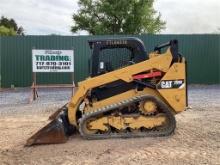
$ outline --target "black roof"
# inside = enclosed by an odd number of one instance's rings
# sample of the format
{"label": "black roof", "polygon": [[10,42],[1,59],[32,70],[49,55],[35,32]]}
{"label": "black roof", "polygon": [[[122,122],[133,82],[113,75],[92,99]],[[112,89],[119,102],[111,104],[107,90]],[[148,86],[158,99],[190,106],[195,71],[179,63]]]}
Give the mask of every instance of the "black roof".
{"label": "black roof", "polygon": [[140,50],[144,52],[146,52],[146,49],[144,45],[143,41],[136,37],[121,37],[119,38],[112,38],[98,39],[88,40],[88,42],[90,46],[91,50],[93,48],[94,44],[99,45],[100,45],[101,49],[110,48],[123,48],[125,47],[130,49],[135,49],[135,48]]}

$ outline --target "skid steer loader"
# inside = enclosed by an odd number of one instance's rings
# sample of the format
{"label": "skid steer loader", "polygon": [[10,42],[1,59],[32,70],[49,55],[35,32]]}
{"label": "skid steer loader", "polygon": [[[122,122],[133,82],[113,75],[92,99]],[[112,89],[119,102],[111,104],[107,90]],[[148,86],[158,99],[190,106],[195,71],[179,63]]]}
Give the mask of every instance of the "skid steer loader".
{"label": "skid steer loader", "polygon": [[[153,137],[170,135],[174,132],[176,125],[176,121],[174,115],[185,110],[187,106],[187,92],[186,69],[186,60],[178,51],[178,40],[172,40],[167,43],[155,47],[153,52],[147,55],[145,47],[142,41],[137,38],[120,38],[116,39],[109,39],[89,40],[90,47],[93,51],[90,62],[90,69],[91,67],[90,77],[85,80],[78,83],[78,89],[67,105],[64,106],[50,116],[51,122],[28,139],[26,145],[60,143],[66,142],[69,136],[78,131],[82,137],[86,139],[122,138],[137,137]],[[119,68],[115,69],[111,66],[111,61],[100,61],[100,56],[102,51],[108,49],[114,49],[121,48],[128,50],[131,56],[124,65]]]}

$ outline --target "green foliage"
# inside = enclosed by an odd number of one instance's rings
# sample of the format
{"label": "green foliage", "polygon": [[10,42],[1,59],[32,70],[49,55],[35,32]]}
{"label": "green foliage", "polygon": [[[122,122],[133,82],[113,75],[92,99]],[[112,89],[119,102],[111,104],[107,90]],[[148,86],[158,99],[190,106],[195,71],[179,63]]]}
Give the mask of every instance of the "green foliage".
{"label": "green foliage", "polygon": [[12,28],[8,28],[4,26],[0,26],[0,36],[12,36],[16,35],[16,31]]}
{"label": "green foliage", "polygon": [[154,0],[79,0],[78,4],[79,4],[80,8],[77,14],[73,14],[74,25],[71,29],[72,32],[76,32],[82,30],[88,31],[91,34],[133,34],[150,33],[154,34],[159,32],[165,28],[165,22],[161,20],[161,15],[154,10],[153,6]]}
{"label": "green foliage", "polygon": [[24,35],[24,30],[22,26],[18,27],[18,26],[14,19],[9,19],[3,16],[2,16],[0,20],[0,26],[4,26],[5,28],[14,30],[17,35]]}

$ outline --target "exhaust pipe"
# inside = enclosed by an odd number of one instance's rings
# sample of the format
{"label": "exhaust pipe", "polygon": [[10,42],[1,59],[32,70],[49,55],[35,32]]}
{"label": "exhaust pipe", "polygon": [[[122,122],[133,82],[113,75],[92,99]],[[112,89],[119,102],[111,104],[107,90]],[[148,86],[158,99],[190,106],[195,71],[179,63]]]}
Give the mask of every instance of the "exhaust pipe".
{"label": "exhaust pipe", "polygon": [[25,145],[26,146],[30,146],[40,144],[53,144],[64,143],[68,140],[68,136],[69,136],[75,132],[75,127],[70,124],[68,120],[67,111],[67,107],[66,109],[62,111],[59,115],[48,124],[33,135],[28,139]]}

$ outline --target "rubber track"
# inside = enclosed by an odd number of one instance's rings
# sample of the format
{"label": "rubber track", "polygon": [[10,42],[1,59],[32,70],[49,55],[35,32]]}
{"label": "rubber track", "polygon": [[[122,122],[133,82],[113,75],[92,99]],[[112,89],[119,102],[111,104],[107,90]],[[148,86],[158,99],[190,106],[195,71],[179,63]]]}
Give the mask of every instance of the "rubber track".
{"label": "rubber track", "polygon": [[[122,138],[141,137],[152,137],[167,136],[173,133],[175,129],[176,125],[176,121],[174,116],[171,112],[171,111],[167,105],[155,97],[148,95],[141,95],[139,96],[133,97],[114,104],[97,109],[96,110],[96,111],[85,114],[82,118],[79,119],[79,131],[82,137],[88,139],[97,139],[116,138]],[[157,104],[157,105],[161,111],[165,114],[169,121],[169,125],[164,129],[159,131],[157,130],[144,132],[132,133],[134,132],[119,133],[99,134],[86,134],[83,129],[82,129],[84,125],[88,119],[93,118],[102,117],[104,113],[109,112],[113,112],[117,108],[127,106],[132,103],[139,102],[146,99],[153,99]]]}

